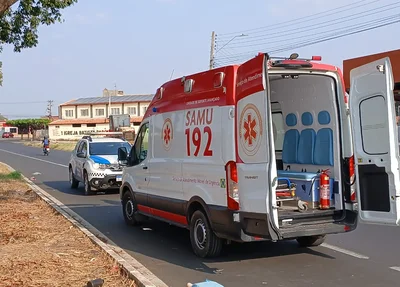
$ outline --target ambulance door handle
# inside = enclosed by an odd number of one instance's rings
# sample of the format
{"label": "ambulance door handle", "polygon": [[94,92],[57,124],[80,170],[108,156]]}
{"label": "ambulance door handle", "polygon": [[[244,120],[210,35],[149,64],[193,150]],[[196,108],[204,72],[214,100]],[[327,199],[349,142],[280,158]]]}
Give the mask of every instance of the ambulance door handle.
{"label": "ambulance door handle", "polygon": [[143,166],[143,169],[147,170],[149,168],[147,166]]}

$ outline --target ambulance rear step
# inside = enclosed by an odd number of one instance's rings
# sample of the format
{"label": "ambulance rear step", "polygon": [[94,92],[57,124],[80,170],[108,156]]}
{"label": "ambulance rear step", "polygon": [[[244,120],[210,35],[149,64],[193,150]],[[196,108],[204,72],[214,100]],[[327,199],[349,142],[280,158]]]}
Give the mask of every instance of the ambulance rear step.
{"label": "ambulance rear step", "polygon": [[320,221],[313,224],[295,224],[291,225],[290,223],[283,224],[280,228],[280,232],[284,239],[296,238],[300,236],[312,236],[316,235],[329,234],[342,233],[345,229],[345,225],[332,222],[324,221]]}

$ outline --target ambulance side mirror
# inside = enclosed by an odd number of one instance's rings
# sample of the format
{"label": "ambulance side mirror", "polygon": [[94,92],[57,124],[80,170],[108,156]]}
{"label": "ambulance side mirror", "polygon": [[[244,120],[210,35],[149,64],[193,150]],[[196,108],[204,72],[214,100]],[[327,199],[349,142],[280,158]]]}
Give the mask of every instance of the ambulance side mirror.
{"label": "ambulance side mirror", "polygon": [[118,162],[121,164],[127,164],[128,154],[127,148],[125,147],[122,147],[118,148]]}

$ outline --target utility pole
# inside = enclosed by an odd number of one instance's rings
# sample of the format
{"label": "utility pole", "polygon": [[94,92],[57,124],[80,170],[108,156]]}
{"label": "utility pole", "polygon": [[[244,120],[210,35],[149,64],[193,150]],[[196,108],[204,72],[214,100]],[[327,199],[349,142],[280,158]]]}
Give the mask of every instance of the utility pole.
{"label": "utility pole", "polygon": [[214,68],[214,64],[215,50],[215,31],[212,32],[211,41],[210,58],[209,68],[210,70]]}
{"label": "utility pole", "polygon": [[47,110],[47,114],[50,120],[52,117],[52,106],[54,101],[52,100],[48,100],[47,103],[48,101]]}

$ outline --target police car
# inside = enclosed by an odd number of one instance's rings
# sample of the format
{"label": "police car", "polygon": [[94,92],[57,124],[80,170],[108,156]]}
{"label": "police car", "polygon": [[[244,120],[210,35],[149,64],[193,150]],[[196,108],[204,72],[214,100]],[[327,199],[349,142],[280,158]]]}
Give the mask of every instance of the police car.
{"label": "police car", "polygon": [[75,189],[79,187],[79,182],[82,182],[84,186],[85,195],[89,195],[101,190],[113,189],[117,189],[120,187],[122,178],[122,168],[118,162],[118,149],[123,147],[130,151],[131,145],[126,141],[124,139],[112,137],[101,137],[95,138],[91,136],[84,136],[77,144],[74,150],[72,151],[69,163],[69,179],[71,188]]}

